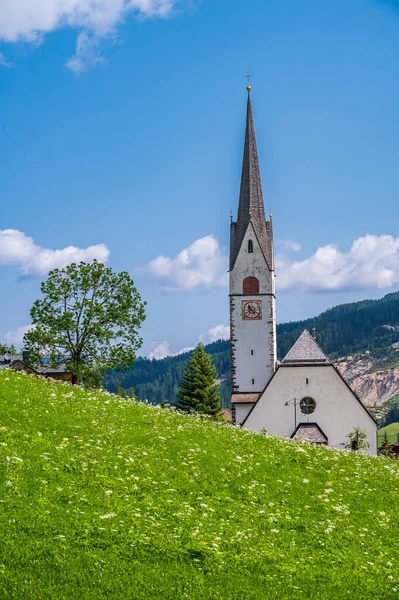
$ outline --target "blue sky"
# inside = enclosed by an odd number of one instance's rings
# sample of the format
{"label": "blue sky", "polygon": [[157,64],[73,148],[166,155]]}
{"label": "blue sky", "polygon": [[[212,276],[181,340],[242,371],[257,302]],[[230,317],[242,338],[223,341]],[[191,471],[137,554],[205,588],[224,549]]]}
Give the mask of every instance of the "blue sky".
{"label": "blue sky", "polygon": [[159,348],[157,356],[194,345],[201,335],[206,342],[227,331],[228,309],[226,274],[230,208],[236,215],[245,122],[247,67],[252,70],[252,96],[265,203],[273,212],[277,259],[278,321],[306,318],[338,303],[379,296],[399,288],[399,2],[370,0],[207,0],[176,3],[172,0],[69,0],[3,0],[0,18],[0,336],[16,340],[29,321],[29,309],[49,268],[75,259],[100,257],[117,270],[129,270],[149,307],[143,333],[146,353]]}

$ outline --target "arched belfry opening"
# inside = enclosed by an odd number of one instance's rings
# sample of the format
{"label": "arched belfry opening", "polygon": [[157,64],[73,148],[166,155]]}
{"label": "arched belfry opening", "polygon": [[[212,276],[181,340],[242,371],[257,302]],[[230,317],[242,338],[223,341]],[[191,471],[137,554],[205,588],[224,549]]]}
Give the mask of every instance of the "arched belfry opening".
{"label": "arched belfry opening", "polygon": [[259,294],[259,280],[255,277],[248,277],[244,279],[243,284],[243,294],[246,295],[255,295]]}

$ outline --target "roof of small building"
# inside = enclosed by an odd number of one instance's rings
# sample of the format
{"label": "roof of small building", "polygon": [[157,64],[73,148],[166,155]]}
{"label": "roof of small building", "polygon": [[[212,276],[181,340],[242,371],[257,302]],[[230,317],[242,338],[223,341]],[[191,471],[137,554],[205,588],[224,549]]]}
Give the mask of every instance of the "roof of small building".
{"label": "roof of small building", "polygon": [[329,360],[315,340],[310,334],[309,331],[305,329],[281,362],[281,366],[297,364],[331,364]]}
{"label": "roof of small building", "polygon": [[1,355],[0,356],[0,369],[4,369],[8,367],[12,364],[17,361],[22,361],[22,355],[11,355],[10,353],[6,353]]}
{"label": "roof of small building", "polygon": [[231,410],[226,408],[222,408],[219,414],[223,416],[226,421],[232,421],[232,412]]}
{"label": "roof of small building", "polygon": [[304,441],[315,444],[328,444],[328,438],[321,429],[316,423],[302,423],[298,425],[296,431],[292,434],[291,438],[297,441]]}
{"label": "roof of small building", "polygon": [[258,399],[260,395],[259,393],[244,393],[234,394],[233,392],[232,397],[232,404],[251,403],[255,403]]}
{"label": "roof of small building", "polygon": [[[52,367],[46,364],[37,364],[32,368],[36,373],[43,374],[60,374],[66,372],[66,364],[62,363],[57,367]],[[0,370],[7,368],[12,367],[12,365],[18,362],[24,364],[23,358],[23,354],[16,355],[12,355],[8,353],[0,356]]]}

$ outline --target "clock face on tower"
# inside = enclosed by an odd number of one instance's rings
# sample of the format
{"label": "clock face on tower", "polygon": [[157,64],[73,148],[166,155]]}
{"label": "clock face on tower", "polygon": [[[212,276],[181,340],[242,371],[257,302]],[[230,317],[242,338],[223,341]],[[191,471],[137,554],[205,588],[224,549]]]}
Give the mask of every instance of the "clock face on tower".
{"label": "clock face on tower", "polygon": [[262,300],[250,300],[248,301],[242,301],[242,318],[245,320],[262,320]]}

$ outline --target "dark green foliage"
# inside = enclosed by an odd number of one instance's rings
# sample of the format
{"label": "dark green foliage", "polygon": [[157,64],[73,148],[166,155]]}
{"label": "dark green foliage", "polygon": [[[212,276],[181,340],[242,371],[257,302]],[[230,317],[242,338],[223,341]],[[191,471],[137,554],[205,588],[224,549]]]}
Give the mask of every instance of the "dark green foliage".
{"label": "dark green foliage", "polygon": [[[325,352],[332,358],[366,350],[372,350],[386,347],[399,340],[399,331],[394,329],[399,325],[399,293],[392,293],[379,300],[366,300],[359,302],[341,305],[330,309],[322,313],[317,317],[301,321],[277,325],[278,348],[279,358],[284,356],[305,328],[309,330],[316,328],[317,341]],[[386,325],[393,326],[390,330]]]}
{"label": "dark green foliage", "polygon": [[399,422],[399,395],[396,395],[383,403],[383,407],[386,411],[381,423],[381,427],[384,427],[391,424],[391,423],[395,423]]}
{"label": "dark green foliage", "polygon": [[220,409],[220,397],[216,380],[217,376],[217,371],[210,355],[205,352],[203,344],[199,343],[189,360],[179,387],[178,398],[178,406],[184,410],[196,412],[211,415],[216,415]]}
{"label": "dark green foliage", "polygon": [[[384,368],[393,366],[397,352],[386,348],[399,340],[399,330],[389,329],[383,325],[399,326],[399,293],[387,294],[382,300],[368,300],[338,306],[328,310],[316,317],[308,320],[285,323],[277,325],[277,338],[278,356],[281,360],[305,328],[311,331],[315,326],[317,341],[322,348],[332,359],[355,352],[373,350],[373,357],[377,355],[377,364]],[[179,384],[191,353],[185,353],[180,355],[159,360],[139,358],[127,372],[123,378],[116,371],[110,371],[105,378],[105,387],[111,391],[115,391],[115,382],[118,377],[125,388],[133,386],[140,400],[148,400],[154,403],[175,403]],[[212,355],[221,382],[220,387],[222,407],[230,407],[230,348],[228,340],[220,340],[205,347],[206,352]]]}

